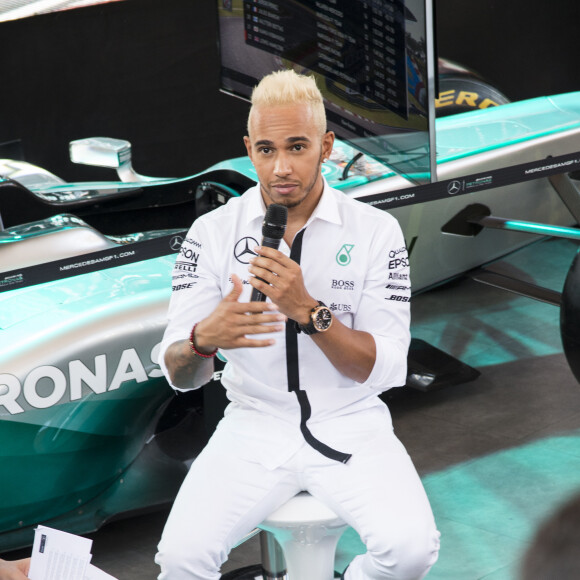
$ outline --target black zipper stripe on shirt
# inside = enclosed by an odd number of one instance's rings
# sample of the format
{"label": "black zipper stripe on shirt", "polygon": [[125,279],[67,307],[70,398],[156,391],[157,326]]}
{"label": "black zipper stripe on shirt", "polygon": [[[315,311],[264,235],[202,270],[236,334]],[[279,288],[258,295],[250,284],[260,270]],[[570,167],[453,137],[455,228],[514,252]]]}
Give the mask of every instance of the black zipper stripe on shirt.
{"label": "black zipper stripe on shirt", "polygon": [[[307,422],[311,415],[311,408],[306,391],[300,389],[299,370],[298,343],[298,337],[294,321],[289,319],[286,324],[286,328],[285,332],[286,342],[287,374],[289,391],[295,392],[300,406],[301,416],[300,429],[307,443],[326,457],[346,464],[352,455],[335,450],[314,437],[307,426]],[[296,234],[291,249],[290,256],[296,263],[300,264],[303,237],[305,228]]]}

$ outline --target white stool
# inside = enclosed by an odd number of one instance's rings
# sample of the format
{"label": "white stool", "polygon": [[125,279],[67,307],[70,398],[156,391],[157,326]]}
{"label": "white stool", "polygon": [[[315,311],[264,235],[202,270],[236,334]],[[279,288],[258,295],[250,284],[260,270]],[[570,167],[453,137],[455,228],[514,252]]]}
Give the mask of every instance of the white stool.
{"label": "white stool", "polygon": [[[346,523],[329,508],[306,492],[301,492],[272,513],[258,527],[272,534],[282,549],[285,560],[288,580],[332,580],[334,576],[334,564],[336,547],[340,537],[347,527]],[[262,553],[263,565],[267,569],[267,563]],[[264,553],[264,541],[262,547]]]}

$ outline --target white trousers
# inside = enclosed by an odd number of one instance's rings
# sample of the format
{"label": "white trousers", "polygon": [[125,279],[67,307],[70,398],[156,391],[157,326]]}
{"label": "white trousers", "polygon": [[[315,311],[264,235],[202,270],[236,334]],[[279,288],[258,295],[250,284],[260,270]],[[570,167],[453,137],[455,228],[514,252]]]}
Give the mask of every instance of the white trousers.
{"label": "white trousers", "polygon": [[161,569],[158,580],[215,580],[220,578],[220,568],[234,545],[272,512],[300,491],[307,491],[330,507],[357,531],[367,548],[367,553],[356,557],[347,568],[345,580],[377,580],[381,579],[418,580],[426,575],[438,557],[439,537],[430,506],[420,479],[406,451],[390,428],[383,429],[355,452],[346,465],[326,458],[306,443],[284,464],[274,469],[268,469],[236,451],[245,443],[239,440],[239,435],[229,431],[226,416],[206,447],[194,462],[176,498],[164,529],[155,560]]}

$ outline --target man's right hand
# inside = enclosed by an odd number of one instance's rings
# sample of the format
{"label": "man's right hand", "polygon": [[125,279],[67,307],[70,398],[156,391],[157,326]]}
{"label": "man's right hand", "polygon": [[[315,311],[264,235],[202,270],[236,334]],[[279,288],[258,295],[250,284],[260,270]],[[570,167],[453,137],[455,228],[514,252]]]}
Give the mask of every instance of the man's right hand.
{"label": "man's right hand", "polygon": [[[198,323],[195,329],[195,347],[201,354],[211,354],[216,348],[229,349],[247,347],[266,347],[274,344],[275,340],[266,338],[252,338],[251,335],[274,333],[283,330],[286,316],[277,312],[277,307],[271,303],[261,302],[240,303],[239,298],[244,287],[238,276],[232,274],[233,289],[209,316]],[[164,359],[172,384],[176,387],[182,389],[196,388],[208,382],[213,374],[213,359],[198,357],[192,350],[188,339],[175,342],[167,348]]]}
{"label": "man's right hand", "polygon": [[244,287],[238,275],[232,274],[233,289],[208,317],[198,323],[195,332],[195,344],[197,349],[204,353],[211,353],[217,348],[227,349],[247,347],[265,347],[274,344],[275,339],[259,338],[252,338],[246,335],[266,334],[282,331],[287,317],[277,312],[277,308],[274,304],[265,302],[253,302],[243,303],[238,301]]}
{"label": "man's right hand", "polygon": [[25,580],[29,577],[27,576],[30,566],[30,558],[24,558],[26,559],[12,561],[8,561],[0,559],[0,580]]}

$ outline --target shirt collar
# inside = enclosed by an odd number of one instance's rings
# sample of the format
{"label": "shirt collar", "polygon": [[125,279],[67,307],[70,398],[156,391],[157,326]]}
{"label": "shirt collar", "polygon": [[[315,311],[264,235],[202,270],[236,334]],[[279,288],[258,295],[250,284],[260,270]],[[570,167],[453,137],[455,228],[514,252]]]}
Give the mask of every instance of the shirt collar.
{"label": "shirt collar", "polygon": [[[321,219],[338,225],[342,224],[337,200],[334,191],[328,184],[325,178],[323,177],[324,186],[322,195],[312,214],[305,225],[308,226],[314,219]],[[262,198],[259,182],[258,184],[242,195],[248,196],[248,204],[246,210],[246,219],[248,224],[257,219],[262,220],[265,214],[266,208]]]}
{"label": "shirt collar", "polygon": [[255,220],[263,220],[266,209],[262,197],[259,183],[243,194],[243,198],[247,198],[248,202],[246,208],[246,222],[249,224]]}
{"label": "shirt collar", "polygon": [[315,219],[320,219],[339,225],[343,224],[342,223],[338,206],[338,202],[335,191],[329,186],[325,178],[323,176],[323,192],[318,204],[315,208],[306,225],[309,225]]}

